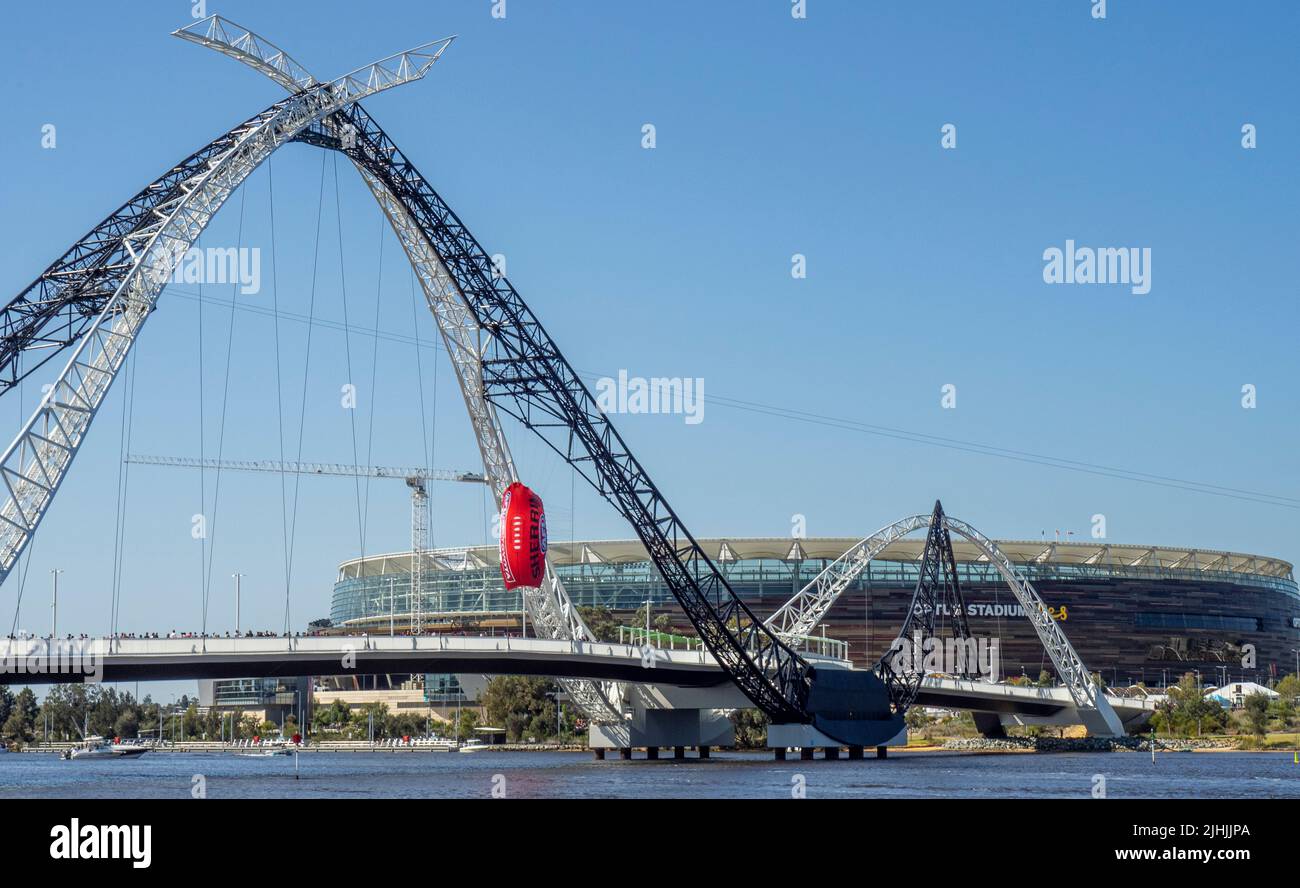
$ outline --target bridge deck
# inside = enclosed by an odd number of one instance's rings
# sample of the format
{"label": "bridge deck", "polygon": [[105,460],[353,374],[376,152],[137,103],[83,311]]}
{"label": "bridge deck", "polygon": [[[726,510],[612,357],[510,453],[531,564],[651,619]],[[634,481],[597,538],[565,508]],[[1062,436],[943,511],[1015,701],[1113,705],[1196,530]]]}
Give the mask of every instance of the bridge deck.
{"label": "bridge deck", "polygon": [[[432,672],[436,673],[515,674],[630,682],[645,685],[715,689],[717,709],[744,704],[713,657],[708,652],[655,649],[653,659],[643,659],[642,648],[626,644],[514,638],[426,636],[315,636],[287,638],[283,637],[59,640],[14,638],[0,643],[0,684],[39,684],[82,681],[131,681]],[[924,705],[1031,716],[1052,716],[1074,707],[1065,687],[1028,687],[929,676],[924,681],[917,701]],[[1107,695],[1124,720],[1155,710],[1154,702]]]}

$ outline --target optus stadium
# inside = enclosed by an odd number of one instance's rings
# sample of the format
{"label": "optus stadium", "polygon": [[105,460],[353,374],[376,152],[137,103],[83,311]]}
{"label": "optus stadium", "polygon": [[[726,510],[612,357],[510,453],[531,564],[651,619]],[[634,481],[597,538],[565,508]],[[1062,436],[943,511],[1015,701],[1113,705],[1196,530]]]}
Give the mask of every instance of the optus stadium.
{"label": "optus stadium", "polygon": [[[1086,664],[1110,684],[1164,685],[1191,671],[1201,674],[1206,685],[1235,680],[1265,681],[1291,671],[1300,641],[1300,596],[1290,563],[1274,558],[1212,550],[1087,543],[997,540],[997,545],[1036,587]],[[523,632],[522,595],[503,589],[496,545],[437,549],[426,553],[422,593],[426,631],[452,633]],[[652,615],[670,614],[676,632],[691,630],[639,541],[611,541],[551,542],[548,554],[575,605],[608,607],[622,626],[636,624],[635,612],[650,600]],[[845,590],[818,631],[847,644],[850,657],[859,664],[871,663],[890,647],[911,603],[924,537],[891,542]],[[850,538],[699,540],[732,586],[760,618],[769,615],[858,541]],[[976,546],[954,538],[953,545],[972,635],[998,639],[1002,677],[1037,676],[1053,665],[1004,580]],[[336,628],[375,633],[404,632],[410,612],[410,552],[353,559],[341,564],[332,597],[331,620]]]}

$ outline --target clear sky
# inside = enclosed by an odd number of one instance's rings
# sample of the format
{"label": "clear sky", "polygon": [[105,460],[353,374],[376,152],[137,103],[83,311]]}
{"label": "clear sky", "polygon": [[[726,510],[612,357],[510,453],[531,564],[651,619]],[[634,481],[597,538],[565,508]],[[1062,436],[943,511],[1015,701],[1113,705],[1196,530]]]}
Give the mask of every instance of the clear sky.
{"label": "clear sky", "polygon": [[[1103,21],[1085,0],[1009,4],[808,2],[806,19],[793,19],[787,0],[637,3],[508,1],[505,19],[493,19],[491,0],[300,4],[227,1],[206,6],[278,43],[323,79],[432,38],[460,35],[429,76],[365,104],[488,248],[507,257],[509,276],[576,367],[586,374],[703,378],[705,420],[689,425],[680,414],[616,416],[616,424],[696,536],[789,536],[794,514],[805,515],[808,535],[860,536],[934,501],[994,537],[1088,536],[1093,514],[1104,514],[1110,541],[1243,550],[1295,560],[1300,509],[1296,324],[1298,5],[1110,2]],[[412,306],[411,275],[354,170],[312,147],[289,145],[228,202],[200,243],[261,249],[263,288],[230,311],[231,286],[171,286],[137,342],[131,451],[260,459],[279,457],[282,417],[285,458],[477,469],[477,452],[445,355],[431,348],[432,319]],[[190,2],[19,4],[6,15],[0,231],[2,289],[14,295],[85,231],[167,167],[283,95],[272,82],[230,60],[167,35],[190,20]],[[132,466],[127,489],[120,628],[133,631],[198,628],[207,585],[210,630],[232,628],[231,572],[243,571],[245,624],[271,630],[283,624],[285,575],[280,478],[223,473],[215,504],[213,472]],[[32,547],[18,628],[48,632],[50,568],[62,567],[60,629],[101,632],[109,626],[125,385],[119,380]],[[405,485],[373,482],[363,542],[353,482],[309,477],[301,484],[291,585],[293,625],[326,615],[339,561],[410,546]],[[521,428],[507,430],[524,478],[546,498],[552,538],[627,538],[631,530]],[[1044,251],[1070,240],[1081,246],[1150,249],[1150,288],[1044,283]],[[482,543],[491,509],[478,489],[443,484],[435,492],[434,544]],[[0,400],[12,437],[52,369]],[[210,519],[207,568],[189,529],[198,511]],[[0,587],[4,625],[12,622],[22,577]],[[274,305],[279,304],[281,407],[277,407]],[[354,382],[359,409],[340,408],[339,387]],[[806,256],[807,278],[791,277],[793,254]],[[57,147],[42,148],[42,125],[56,126]],[[941,406],[942,386],[956,386],[956,408]],[[1254,125],[1257,148],[1243,148],[1243,125]],[[956,126],[956,148],[941,145],[944,125]],[[642,148],[644,124],[655,126],[655,148]],[[1241,406],[1246,384],[1255,386],[1256,408]],[[1143,483],[1136,473],[1196,483]]]}

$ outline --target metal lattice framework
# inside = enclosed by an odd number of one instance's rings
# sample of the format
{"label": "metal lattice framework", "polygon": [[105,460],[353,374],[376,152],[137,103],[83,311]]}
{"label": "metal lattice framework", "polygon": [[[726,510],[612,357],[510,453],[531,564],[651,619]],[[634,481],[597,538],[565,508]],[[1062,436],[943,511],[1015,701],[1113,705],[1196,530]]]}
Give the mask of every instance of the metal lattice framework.
{"label": "metal lattice framework", "polygon": [[[951,620],[952,636],[964,640],[970,637],[949,533],[941,503],[937,502],[927,522],[927,538],[919,568],[918,580],[907,616],[896,637],[910,643],[915,634],[923,640],[937,638],[945,613]],[[888,652],[876,663],[875,670],[887,687],[894,712],[904,714],[914,701],[925,676],[924,668],[913,661],[907,670],[895,670],[892,652]]]}
{"label": "metal lattice framework", "polygon": [[[360,106],[354,105],[334,117],[333,127],[315,126],[302,139],[342,151],[382,185],[418,225],[477,325],[481,384],[487,404],[510,415],[537,434],[629,520],[674,595],[708,647],[745,694],[776,721],[807,721],[803,705],[811,679],[807,664],[754,615],[731,588],[677,516],[546,331],[507,279],[496,274],[490,257],[456,215],[379,126]],[[349,146],[330,131],[345,129],[352,135]]]}
{"label": "metal lattice framework", "polygon": [[[472,311],[418,223],[379,177],[360,164],[355,166],[395,232],[417,276],[456,375],[485,468],[485,474],[499,503],[506,488],[519,478],[494,409],[484,396],[481,366],[482,335]],[[314,77],[282,50],[260,36],[216,15],[177,31],[173,35],[214,50],[258,70],[292,93],[316,84]],[[580,641],[596,641],[571,602],[561,580],[548,559],[543,584],[539,589],[524,589],[524,603],[538,637]],[[591,719],[604,722],[622,721],[622,688],[616,683],[567,680],[560,682],[574,703]],[[347,120],[325,118],[307,141],[322,147],[337,148],[356,137]],[[419,588],[424,564],[415,553],[418,547],[413,536],[413,587]],[[420,609],[419,622],[423,620],[423,601],[418,595],[412,605]]]}
{"label": "metal lattice framework", "polygon": [[[172,271],[228,197],[270,154],[314,123],[367,96],[423,77],[450,41],[442,40],[384,59],[334,80],[297,92],[229,131],[157,180],[93,230],[5,308],[0,324],[5,333],[0,359],[0,377],[12,384],[34,368],[24,368],[20,357],[42,345],[56,350],[76,342],[70,357],[23,428],[0,457],[3,502],[0,506],[0,583],[6,578],[43,518],[112,383]],[[51,359],[47,353],[37,366]]]}
{"label": "metal lattice framework", "polygon": [[895,541],[929,524],[930,515],[914,515],[885,526],[856,544],[830,564],[766,620],[767,625],[783,636],[808,636],[844,590],[855,581],[877,555]]}
{"label": "metal lattice framework", "polygon": [[[944,514],[941,518],[945,532],[957,534],[976,546],[984,558],[998,570],[1033,626],[1061,681],[1067,687],[1076,706],[1089,722],[1093,733],[1123,735],[1122,725],[1089,671],[1030,581],[993,541],[968,523]],[[933,536],[932,516],[913,515],[888,525],[858,543],[829,565],[769,618],[768,623],[782,635],[807,635],[823,620],[837,599],[881,551],[897,539],[923,527],[929,527]],[[909,629],[905,626],[898,636],[905,638]]]}
{"label": "metal lattice framework", "polygon": [[[0,507],[0,583],[7,576],[46,513],[99,407],[170,274],[229,195],[277,148],[294,139],[341,152],[353,161],[403,243],[455,366],[489,479],[497,496],[517,477],[495,411],[503,410],[542,438],[631,523],[666,583],[712,653],[744,693],[775,722],[810,722],[806,702],[818,674],[739,598],[678,517],[538,320],[463,223],[357,101],[365,96],[423,77],[453,38],[422,45],[322,84],[272,43],[214,16],[176,33],[246,63],[285,86],[291,95],[212,142],[158,179],[93,230],[4,308],[0,321],[0,393],[69,346],[76,347],[54,384],[0,460],[7,499]],[[957,595],[948,527],[937,504],[916,599],[930,629],[939,604]],[[540,635],[579,640],[591,637],[548,562],[546,584],[526,600]],[[567,682],[576,704],[597,717],[620,718],[618,686]],[[802,625],[804,613],[828,605],[846,584],[828,583],[782,617],[782,625]],[[1073,655],[1073,676],[1087,674],[1049,615],[1045,617],[1062,644],[1047,647],[1055,660]],[[898,712],[910,702],[905,679],[882,669]],[[24,364],[23,356],[42,349],[40,357]]]}

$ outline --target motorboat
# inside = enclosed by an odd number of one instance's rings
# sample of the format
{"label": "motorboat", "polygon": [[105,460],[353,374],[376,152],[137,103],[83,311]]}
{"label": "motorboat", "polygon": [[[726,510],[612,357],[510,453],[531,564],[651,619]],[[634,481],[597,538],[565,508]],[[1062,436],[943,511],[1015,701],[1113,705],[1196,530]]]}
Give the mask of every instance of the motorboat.
{"label": "motorboat", "polygon": [[64,760],[101,759],[116,758],[137,758],[149,751],[149,747],[139,744],[125,744],[118,742],[111,742],[102,737],[96,736],[87,737],[80,745],[64,750],[61,756]]}

